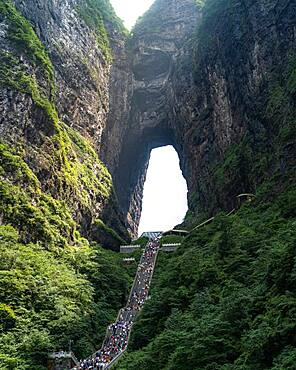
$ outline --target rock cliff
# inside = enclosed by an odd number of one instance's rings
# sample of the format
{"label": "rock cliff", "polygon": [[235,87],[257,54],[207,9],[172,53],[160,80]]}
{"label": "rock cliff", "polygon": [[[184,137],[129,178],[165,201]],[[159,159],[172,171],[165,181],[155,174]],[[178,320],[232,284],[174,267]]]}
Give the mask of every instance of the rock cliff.
{"label": "rock cliff", "polygon": [[[121,207],[127,219],[132,233],[136,233],[141,211],[142,192],[150,152],[153,147],[172,144],[178,152],[182,171],[187,181],[189,193],[189,210],[187,221],[192,223],[192,218],[203,218],[214,214],[219,210],[232,210],[237,204],[236,195],[247,192],[254,192],[258,184],[278,172],[283,173],[295,163],[294,105],[295,73],[295,0],[275,1],[208,1],[204,4],[193,0],[179,1],[158,0],[136,25],[130,38],[127,51],[132,75],[131,84],[124,96],[123,117],[110,118],[112,124],[107,129],[107,148],[118,148],[119,141],[113,144],[116,131],[120,130],[121,149],[115,156],[110,152],[105,157],[113,175]],[[112,88],[111,95],[117,95],[117,88]],[[117,85],[125,86],[127,79],[122,84],[117,78]]]}
{"label": "rock cliff", "polygon": [[[120,21],[116,16],[108,1],[103,0],[29,1],[1,1],[1,33],[0,37],[1,49],[1,76],[0,109],[1,119],[0,128],[2,145],[6,146],[2,161],[9,155],[18,156],[36,177],[38,191],[30,194],[34,206],[39,207],[41,193],[49,196],[66,204],[82,234],[91,238],[96,234],[95,221],[102,218],[108,225],[116,229],[123,236],[127,237],[123,220],[118,211],[111,177],[98,155],[103,131],[106,126],[109,109],[109,86],[112,57],[116,60],[125,43],[126,33]],[[2,175],[3,186],[12,184],[19,188],[21,182],[18,175],[10,176],[6,167]],[[16,221],[7,213],[8,201],[1,208],[1,218],[4,223],[10,222],[15,225]],[[13,194],[8,194],[7,199],[15,201]],[[32,186],[29,180],[25,187]],[[29,239],[30,230],[26,230]]]}
{"label": "rock cliff", "polygon": [[107,323],[115,319],[118,309],[125,304],[133,272],[122,265],[121,255],[105,249],[117,249],[124,239],[129,240],[124,219],[119,212],[111,175],[99,156],[103,131],[107,124],[107,115],[110,109],[109,89],[111,65],[120,70],[119,56],[124,48],[126,32],[107,0],[0,0],[0,241],[0,317],[0,368],[46,370],[49,352],[68,348],[69,340],[77,357],[84,358],[94,351],[104,338]]}
{"label": "rock cliff", "polygon": [[[1,137],[8,144],[13,144],[37,177],[42,190],[66,202],[85,235],[97,234],[93,227],[94,220],[100,218],[123,234],[126,225],[132,235],[136,235],[141,212],[142,194],[150,152],[155,147],[172,144],[179,154],[181,168],[188,184],[189,210],[187,221],[212,215],[221,209],[230,210],[237,204],[236,196],[241,193],[254,192],[258,184],[278,171],[282,174],[295,163],[295,144],[293,126],[295,75],[295,0],[275,1],[224,1],[157,0],[148,12],[138,21],[127,42],[124,30],[109,3],[104,0],[68,0],[63,2],[27,1],[16,1],[3,1],[1,43],[2,82],[1,95]],[[120,207],[119,213],[110,178],[99,159],[107,164],[112,176]]]}
{"label": "rock cliff", "polygon": [[[45,369],[48,352],[67,348],[70,340],[78,357],[87,358],[103,340],[106,326],[116,318],[118,308],[124,306],[135,271],[132,266],[124,266],[119,254],[101,248],[99,244],[118,250],[118,245],[136,233],[140,217],[143,188],[151,148],[172,144],[179,154],[181,168],[188,184],[189,210],[185,223],[189,227],[220,210],[230,211],[236,206],[238,193],[257,192],[256,199],[231,217],[221,214],[208,229],[193,231],[170,261],[163,255],[161,279],[155,286],[164,290],[161,294],[154,294],[148,306],[148,316],[135,329],[140,335],[133,347],[144,345],[165,327],[168,332],[142,353],[130,368],[168,368],[184,367],[184,358],[188,360],[187,368],[199,368],[201,360],[206,368],[220,366],[236,367],[235,358],[242,368],[271,368],[274,359],[275,369],[294,367],[295,305],[292,295],[295,284],[295,262],[296,62],[296,0],[158,0],[137,24],[129,37],[107,0],[0,0],[0,317],[0,368]],[[167,353],[167,358],[162,362],[157,359]],[[208,324],[203,335],[198,330]],[[187,320],[194,310],[194,321]]]}
{"label": "rock cliff", "polygon": [[[140,218],[143,190],[150,153],[153,148],[171,144],[177,149],[181,160],[181,169],[185,170],[185,157],[183,135],[183,122],[180,123],[177,114],[178,94],[182,94],[193,84],[192,73],[189,66],[179,75],[180,67],[183,61],[188,59],[191,51],[189,44],[191,39],[195,32],[201,16],[200,9],[193,0],[179,1],[161,1],[155,1],[155,3],[148,12],[136,25],[129,40],[127,47],[127,55],[130,71],[129,84],[125,96],[125,109],[121,110],[123,117],[115,119],[110,115],[111,127],[107,126],[106,142],[108,143],[104,157],[112,172],[119,200],[122,210],[126,216],[130,232],[136,234]],[[114,137],[120,128],[122,141],[115,159],[112,151],[107,149],[118,147],[118,141],[114,146]],[[115,86],[111,91],[111,96],[117,96],[118,90]],[[117,85],[123,85],[117,78]],[[175,87],[178,80],[179,87]]]}

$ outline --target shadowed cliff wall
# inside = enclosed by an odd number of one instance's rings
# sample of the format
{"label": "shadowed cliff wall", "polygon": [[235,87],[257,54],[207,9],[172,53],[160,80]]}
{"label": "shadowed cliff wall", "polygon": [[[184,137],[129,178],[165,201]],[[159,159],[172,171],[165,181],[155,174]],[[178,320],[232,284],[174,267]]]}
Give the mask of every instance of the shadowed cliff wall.
{"label": "shadowed cliff wall", "polygon": [[[230,210],[236,205],[236,195],[245,192],[253,192],[260,183],[277,172],[291,168],[295,161],[294,106],[295,42],[295,1],[224,1],[207,0],[203,6],[192,0],[180,1],[158,0],[139,21],[133,31],[127,48],[132,78],[123,119],[116,122],[110,117],[113,129],[107,127],[108,147],[112,147],[114,128],[119,125],[127,127],[120,148],[115,158],[111,151],[105,157],[113,173],[121,207],[127,218],[132,233],[136,233],[140,217],[143,188],[150,150],[154,147],[169,144],[174,145],[180,157],[180,165],[189,187],[189,211],[187,219],[189,223],[197,217],[201,219],[214,214],[220,209]],[[111,95],[116,93],[116,89],[111,89]]]}
{"label": "shadowed cliff wall", "polygon": [[[1,70],[0,75],[0,110],[1,118],[0,127],[1,141],[6,151],[1,153],[1,160],[5,162],[7,156],[17,155],[35,176],[38,190],[29,195],[38,209],[40,201],[39,192],[65,203],[83,235],[92,238],[96,220],[101,218],[111,227],[115,228],[123,236],[127,237],[124,222],[118,210],[111,177],[98,155],[103,131],[106,125],[109,108],[109,85],[112,60],[118,60],[126,39],[125,30],[107,1],[70,0],[54,2],[41,0],[23,1],[2,0],[0,19]],[[2,186],[14,184],[19,190],[26,191],[32,185],[28,179],[24,181],[10,169],[4,168],[2,175]],[[9,202],[16,202],[14,189],[1,208],[1,219],[3,223],[18,224],[13,215],[9,216],[8,207]],[[30,230],[25,237],[30,240]]]}

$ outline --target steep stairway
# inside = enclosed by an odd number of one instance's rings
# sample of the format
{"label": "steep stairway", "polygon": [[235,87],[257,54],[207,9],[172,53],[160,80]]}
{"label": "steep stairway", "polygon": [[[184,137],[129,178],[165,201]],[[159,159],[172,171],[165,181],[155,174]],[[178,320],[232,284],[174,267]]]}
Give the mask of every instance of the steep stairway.
{"label": "steep stairway", "polygon": [[90,369],[103,370],[110,369],[126,351],[132,327],[136,317],[147,299],[151,282],[153,275],[158,252],[160,247],[160,242],[156,239],[150,239],[145,248],[141,257],[133,285],[131,289],[128,301],[125,307],[119,311],[116,321],[107,328],[105,339],[101,348],[87,359],[80,362],[79,366],[74,367],[72,370],[86,370]]}

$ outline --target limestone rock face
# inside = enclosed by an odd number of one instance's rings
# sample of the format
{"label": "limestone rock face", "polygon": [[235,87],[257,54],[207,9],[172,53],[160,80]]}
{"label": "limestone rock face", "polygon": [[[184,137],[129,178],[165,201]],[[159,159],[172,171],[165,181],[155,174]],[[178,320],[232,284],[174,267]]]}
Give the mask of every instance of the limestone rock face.
{"label": "limestone rock face", "polygon": [[51,60],[55,68],[56,102],[60,119],[68,125],[79,131],[83,136],[87,137],[98,147],[101,141],[101,135],[106,123],[106,117],[109,110],[109,96],[108,91],[110,63],[107,62],[101,50],[97,44],[95,32],[86,25],[84,21],[79,15],[79,6],[83,6],[84,0],[45,1],[41,0],[15,0],[14,2],[23,15],[32,23],[35,31],[48,51]]}
{"label": "limestone rock face", "polygon": [[[155,147],[171,144],[177,148],[180,155],[183,151],[183,139],[175,109],[176,98],[175,94],[174,77],[181,62],[187,53],[186,46],[194,33],[201,14],[194,1],[190,0],[180,1],[161,1],[155,3],[147,14],[136,26],[127,45],[128,60],[131,75],[127,93],[124,98],[127,103],[121,111],[124,116],[116,120],[111,115],[109,121],[113,129],[107,128],[106,145],[106,153],[110,148],[114,148],[119,144],[119,155],[115,157],[112,151],[105,155],[106,162],[110,167],[113,174],[120,205],[126,217],[131,234],[136,234],[140,218],[143,189],[150,152]],[[114,130],[119,130],[118,125],[123,128],[122,145],[118,142],[114,146]],[[191,71],[185,76],[178,76],[177,78],[185,79],[185,90],[191,80]],[[117,94],[118,90],[115,85],[111,90],[111,97]],[[116,79],[117,85],[121,85],[120,79]]]}
{"label": "limestone rock face", "polygon": [[[236,204],[236,196],[241,193],[252,192],[266,179],[276,174],[285,175],[295,164],[295,123],[296,59],[295,54],[296,0],[264,0],[204,1],[188,0],[156,0],[150,10],[140,19],[127,40],[107,0],[97,2],[94,8],[88,0],[16,0],[3,2],[0,15],[0,139],[19,154],[40,182],[40,191],[66,203],[85,236],[91,236],[95,220],[101,217],[108,227],[115,228],[123,236],[127,226],[131,235],[136,235],[140,218],[143,190],[150,153],[153,148],[170,144],[178,151],[181,168],[188,185],[189,216],[204,218],[222,209],[231,211]],[[9,185],[17,184],[16,179],[11,180],[9,172],[0,175]],[[112,187],[111,178],[101,161],[105,162],[113,177],[115,192]],[[6,222],[4,213],[0,211],[0,219]]]}
{"label": "limestone rock face", "polygon": [[294,120],[291,116],[294,110],[293,97],[289,92],[284,99],[287,103],[285,118],[280,122],[275,111],[274,97],[278,88],[286,90],[284,86],[294,73],[296,41],[295,34],[295,0],[280,1],[235,1],[229,6],[222,3],[215,10],[209,5],[204,7],[202,24],[199,29],[193,58],[195,71],[195,84],[189,93],[191,98],[182,101],[180,106],[187,106],[188,110],[184,117],[191,117],[190,123],[185,131],[185,145],[187,152],[185,170],[188,180],[191,208],[198,212],[203,212],[213,215],[220,209],[231,210],[236,206],[236,195],[247,192],[254,192],[259,184],[276,174],[282,166],[282,173],[291,169],[296,158],[288,155],[286,151],[287,146],[295,148],[295,137],[291,136],[288,141],[279,133],[286,130]]}
{"label": "limestone rock face", "polygon": [[105,170],[99,156],[103,131],[107,123],[107,115],[109,111],[109,95],[110,73],[112,61],[108,54],[113,54],[114,60],[120,60],[119,56],[124,48],[126,37],[116,23],[108,19],[103,19],[105,44],[103,45],[95,25],[91,23],[85,15],[89,16],[88,0],[78,0],[49,1],[43,0],[16,0],[8,3],[0,15],[1,76],[0,80],[0,130],[1,140],[18,153],[37,177],[43,192],[48,193],[56,199],[65,201],[84,236],[91,237],[91,226],[96,219],[102,218],[108,226],[114,228],[123,236],[127,237],[124,223],[117,206],[115,194],[112,189],[111,179]]}
{"label": "limestone rock face", "polygon": [[[281,167],[283,171],[295,163],[295,141],[284,142],[278,137],[286,122],[279,122],[272,108],[274,91],[287,74],[295,52],[295,0],[274,1],[270,0],[259,1],[207,2],[203,8],[193,0],[157,0],[150,10],[146,13],[133,30],[127,49],[132,76],[130,86],[125,78],[121,81],[116,76],[117,86],[128,86],[120,109],[122,116],[110,117],[109,122],[112,128],[107,127],[107,149],[113,148],[105,158],[113,174],[120,204],[133,234],[137,232],[140,215],[143,187],[151,148],[172,144],[179,154],[181,168],[188,184],[190,212],[203,217],[215,214],[219,209],[230,210],[237,204],[236,196],[241,193],[255,191],[256,187]],[[293,111],[292,95],[290,95],[289,112]],[[111,90],[111,96],[118,92],[115,85]]]}

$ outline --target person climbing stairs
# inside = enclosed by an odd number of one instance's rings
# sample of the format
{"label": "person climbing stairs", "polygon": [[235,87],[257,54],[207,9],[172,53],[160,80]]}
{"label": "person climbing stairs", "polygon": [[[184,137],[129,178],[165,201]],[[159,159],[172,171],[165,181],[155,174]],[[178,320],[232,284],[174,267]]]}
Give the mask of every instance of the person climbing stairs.
{"label": "person climbing stairs", "polygon": [[117,318],[117,320],[108,327],[102,347],[94,354],[87,359],[80,361],[79,365],[71,369],[74,370],[86,370],[90,369],[95,370],[106,370],[111,368],[123,354],[127,348],[132,327],[137,315],[147,300],[150,286],[154,271],[158,251],[159,251],[160,244],[158,239],[150,239],[145,248],[141,257],[133,284],[126,306],[119,311]]}

